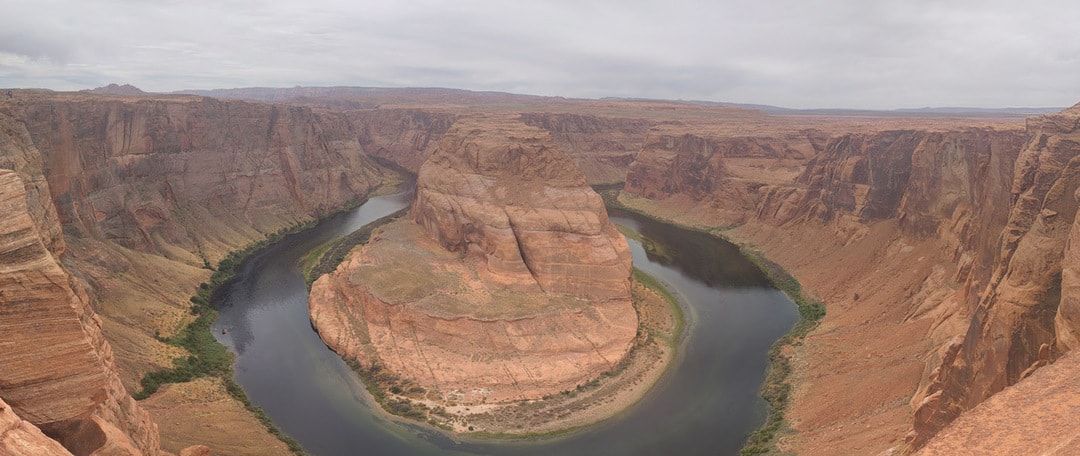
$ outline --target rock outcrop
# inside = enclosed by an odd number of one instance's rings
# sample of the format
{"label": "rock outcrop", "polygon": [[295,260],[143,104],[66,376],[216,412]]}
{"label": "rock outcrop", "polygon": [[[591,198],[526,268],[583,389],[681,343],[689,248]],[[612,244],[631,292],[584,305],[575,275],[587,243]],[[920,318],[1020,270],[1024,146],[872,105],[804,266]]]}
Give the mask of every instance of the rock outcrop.
{"label": "rock outcrop", "polygon": [[419,168],[435,150],[441,137],[450,127],[456,116],[449,113],[416,109],[373,109],[349,113],[351,121],[356,127],[358,140],[365,153],[393,163],[413,173],[418,172]]}
{"label": "rock outcrop", "polygon": [[9,455],[65,456],[71,456],[71,453],[57,442],[48,437],[32,424],[19,418],[7,404],[0,400],[0,454]]}
{"label": "rock outcrop", "polygon": [[[807,287],[822,296],[830,312],[821,330],[809,337],[798,355],[806,358],[794,409],[800,435],[791,441],[818,442],[828,438],[830,452],[864,452],[866,442],[884,443],[908,432],[912,408],[917,408],[915,430],[932,435],[948,418],[927,427],[921,419],[941,398],[941,362],[955,356],[960,347],[955,338],[962,335],[984,289],[991,283],[999,260],[1000,240],[1014,202],[1014,164],[1029,135],[1018,128],[959,126],[951,128],[889,129],[833,134],[787,183],[768,174],[756,179],[746,174],[747,198],[730,198],[714,183],[723,181],[723,158],[705,158],[649,185],[627,185],[626,192],[654,200],[652,208],[690,201],[683,212],[670,215],[688,222],[714,226],[733,222],[729,214],[748,213],[728,236],[761,247],[769,257],[791,269]],[[650,156],[714,157],[720,153],[684,154],[644,150],[635,164],[641,175],[663,176],[674,168]],[[865,378],[854,371],[879,370],[888,378]],[[809,444],[793,448],[811,455],[826,448]],[[710,150],[706,143],[688,140],[682,148]],[[957,381],[954,389],[966,391],[972,385]],[[924,440],[912,437],[915,447]]]}
{"label": "rock outcrop", "polygon": [[[130,436],[132,450],[155,455],[157,433],[123,388],[136,388],[144,372],[170,366],[173,358],[186,355],[183,350],[160,343],[155,334],[170,335],[191,319],[188,298],[210,272],[203,265],[215,263],[226,253],[263,238],[267,234],[346,206],[394,177],[363,151],[354,122],[344,113],[305,108],[179,96],[148,95],[137,97],[21,91],[0,103],[0,169],[12,169],[24,183],[28,219],[53,263],[43,275],[56,285],[50,305],[58,306],[73,293],[77,317],[56,317],[63,307],[49,308],[34,314],[27,305],[6,309],[12,322],[43,317],[56,324],[23,329],[47,345],[85,331],[92,351],[80,351],[81,342],[62,344],[49,355],[74,354],[71,363],[39,363],[27,371],[0,369],[0,375],[26,376],[18,388],[40,381],[59,403],[44,406],[51,396],[28,390],[8,394],[0,383],[0,394],[23,418],[40,426],[50,437],[76,433],[106,434],[108,442],[118,441],[112,434]],[[25,360],[40,355],[33,344],[21,342],[1,350],[0,357]],[[200,443],[198,435],[173,436],[171,442]],[[0,301],[17,292],[3,287]],[[23,280],[27,277],[4,275],[5,280]],[[5,329],[0,337],[16,334]]]}
{"label": "rock outcrop", "polygon": [[523,113],[520,118],[525,124],[547,130],[551,135],[556,145],[570,156],[591,185],[618,183],[625,181],[628,168],[639,151],[649,129],[655,122],[651,120],[640,118],[604,117],[587,114],[557,113]]}
{"label": "rock outcrop", "polygon": [[444,137],[439,150],[422,168],[417,183],[417,196],[412,212],[413,218],[449,251],[483,254],[489,273],[516,281],[523,278],[527,291],[541,291],[551,294],[566,294],[594,299],[627,298],[629,294],[630,254],[623,238],[608,220],[601,198],[589,188],[583,176],[543,132],[496,119],[462,121]]}
{"label": "rock outcrop", "polygon": [[912,446],[918,447],[949,422],[1007,386],[1017,383],[1036,369],[1051,362],[1075,344],[1076,283],[1072,233],[1076,231],[1077,191],[1080,187],[1080,108],[1075,107],[1064,112],[1030,119],[1027,126],[1028,141],[1016,161],[1010,191],[1012,204],[996,255],[992,274],[977,303],[970,311],[971,318],[966,332],[947,347],[940,365],[934,372],[926,396],[917,406]]}
{"label": "rock outcrop", "polygon": [[708,131],[708,127],[677,125],[657,127],[651,130],[635,160],[629,167],[624,188],[626,192],[655,200],[677,197],[688,199],[692,204],[701,203],[714,208],[721,225],[741,223],[754,214],[759,200],[777,186],[788,187],[802,169],[802,165],[824,147],[828,135],[814,130],[790,131],[760,135],[733,135]]}
{"label": "rock outcrop", "polygon": [[154,455],[160,452],[157,427],[128,394],[119,379],[111,350],[101,331],[100,322],[89,305],[89,300],[79,283],[64,271],[46,245],[36,223],[27,208],[27,193],[22,181],[14,171],[0,169],[0,211],[6,215],[0,227],[0,376],[0,395],[19,416],[40,428],[74,454],[82,455],[100,451],[104,454]]}
{"label": "rock outcrop", "polygon": [[421,168],[416,199],[409,220],[396,222],[376,234],[368,245],[354,251],[336,272],[315,281],[310,300],[312,320],[325,341],[336,351],[367,366],[377,365],[458,403],[500,402],[538,398],[572,389],[615,367],[626,355],[637,332],[637,318],[630,300],[631,257],[626,242],[608,220],[601,199],[586,185],[584,177],[545,132],[509,119],[460,119],[443,138],[437,151]]}

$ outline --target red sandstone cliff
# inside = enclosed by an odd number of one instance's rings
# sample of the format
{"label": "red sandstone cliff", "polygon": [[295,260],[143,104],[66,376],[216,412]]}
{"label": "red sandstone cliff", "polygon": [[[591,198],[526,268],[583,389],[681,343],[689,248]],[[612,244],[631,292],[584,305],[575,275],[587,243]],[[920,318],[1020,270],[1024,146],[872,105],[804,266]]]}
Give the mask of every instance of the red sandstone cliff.
{"label": "red sandstone cliff", "polygon": [[[940,400],[940,370],[933,369],[956,352],[945,347],[963,332],[998,263],[999,242],[1013,206],[1014,163],[1029,134],[1015,129],[957,127],[879,130],[834,135],[791,181],[749,176],[743,198],[730,198],[720,189],[725,180],[723,153],[690,153],[710,149],[699,141],[684,141],[681,152],[643,150],[633,168],[649,185],[636,185],[628,178],[626,192],[657,200],[637,200],[643,208],[688,222],[713,226],[731,223],[730,214],[752,213],[727,235],[739,241],[752,242],[789,269],[826,302],[829,314],[821,326],[794,355],[796,360],[796,399],[789,416],[799,433],[787,441],[788,448],[803,454],[875,452],[901,443],[898,439],[910,429],[912,408]],[[917,409],[912,443],[917,446],[948,420],[929,425],[923,417],[925,405]],[[696,163],[673,173],[675,161]],[[953,390],[974,391],[961,380]],[[686,209],[671,209],[670,202],[682,204]],[[1023,365],[1025,355],[1013,355]],[[882,375],[859,375],[869,370]]]}
{"label": "red sandstone cliff", "polygon": [[971,316],[967,331],[948,346],[940,365],[931,376],[927,394],[916,410],[913,446],[917,447],[958,416],[1009,385],[1017,383],[1037,368],[1051,362],[1075,344],[1076,283],[1072,232],[1076,231],[1077,191],[1080,186],[1080,108],[1075,107],[1064,112],[1030,119],[1027,126],[1028,141],[1016,161],[1010,189],[1011,207],[996,256],[992,273],[975,306],[969,310]]}
{"label": "red sandstone cliff", "polygon": [[441,140],[439,148],[420,170],[411,220],[398,222],[383,229],[364,248],[355,250],[336,272],[314,282],[310,301],[312,321],[329,346],[366,366],[377,364],[422,386],[442,399],[465,403],[534,399],[572,389],[613,368],[625,357],[637,332],[637,318],[630,300],[631,257],[626,242],[608,220],[602,202],[546,132],[514,121],[492,118],[460,119]]}
{"label": "red sandstone cliff", "polygon": [[129,101],[99,97],[57,96],[24,104],[12,103],[0,109],[24,124],[47,170],[52,195],[68,234],[106,239],[135,250],[162,253],[172,245],[195,253],[215,242],[213,233],[199,232],[204,225],[216,232],[270,228],[335,209],[366,194],[378,180],[379,171],[363,153],[349,121],[336,114],[321,113],[302,108],[186,97]]}
{"label": "red sandstone cliff", "polygon": [[0,454],[11,455],[64,456],[71,456],[71,453],[57,442],[44,435],[36,426],[19,418],[7,404],[0,400]]}
{"label": "red sandstone cliff", "polygon": [[456,116],[450,113],[417,109],[395,109],[391,108],[359,111],[349,113],[350,120],[356,125],[358,141],[367,154],[392,162],[414,173],[418,171],[421,165],[434,151],[441,137],[450,127]]}
{"label": "red sandstone cliff", "polygon": [[824,146],[827,135],[814,130],[788,131],[758,135],[733,134],[711,131],[707,126],[667,125],[654,128],[650,131],[626,176],[625,190],[629,193],[656,200],[679,197],[688,199],[689,204],[700,203],[716,209],[719,224],[741,223],[754,213],[762,193],[770,191],[774,185],[788,186],[801,169],[802,164]]}
{"label": "red sandstone cliff", "polygon": [[[0,394],[23,418],[41,426],[51,437],[101,443],[88,435],[128,434],[140,452],[156,454],[156,431],[124,390],[121,381],[132,389],[145,371],[171,366],[172,358],[186,354],[155,339],[156,334],[170,335],[190,319],[188,298],[209,273],[202,265],[277,230],[340,208],[382,184],[388,174],[363,152],[353,123],[340,113],[319,112],[312,109],[186,97],[151,96],[129,99],[107,96],[22,91],[0,103],[0,168],[11,169],[25,182],[25,204],[42,246],[54,261],[45,275],[57,288],[36,289],[32,299],[73,294],[73,307],[81,316],[12,339],[2,355],[22,360],[38,355],[40,337],[66,348],[55,352],[62,355],[84,344],[96,350],[102,362],[95,364],[89,351],[83,353],[86,363],[42,363],[23,371],[0,368],[0,375],[26,375],[82,398],[60,408],[40,391],[22,389],[0,382]],[[201,443],[204,436],[214,435],[216,422],[208,429],[170,441]],[[19,309],[7,307],[11,321],[27,318]],[[4,275],[4,280],[22,280],[26,277]],[[87,390],[102,383],[101,394]],[[40,317],[60,321],[44,310]],[[13,336],[18,332],[4,330],[0,337]],[[34,411],[43,407],[53,412],[44,415]],[[85,332],[90,342],[78,342]],[[62,298],[47,301],[60,306]],[[119,370],[112,363],[114,349]]]}
{"label": "red sandstone cliff", "polygon": [[27,208],[27,195],[23,182],[14,171],[0,169],[0,212],[6,214],[0,232],[0,345],[0,395],[20,417],[34,424],[75,454],[156,454],[160,453],[157,427],[135,403],[120,382],[110,346],[102,334],[100,321],[89,306],[89,299],[79,284],[61,268],[54,254],[49,251],[33,218]]}
{"label": "red sandstone cliff", "polygon": [[523,113],[520,118],[525,124],[547,130],[551,135],[557,146],[568,154],[592,185],[625,182],[628,168],[639,151],[649,128],[656,122],[645,118],[605,117],[587,114],[561,113]]}

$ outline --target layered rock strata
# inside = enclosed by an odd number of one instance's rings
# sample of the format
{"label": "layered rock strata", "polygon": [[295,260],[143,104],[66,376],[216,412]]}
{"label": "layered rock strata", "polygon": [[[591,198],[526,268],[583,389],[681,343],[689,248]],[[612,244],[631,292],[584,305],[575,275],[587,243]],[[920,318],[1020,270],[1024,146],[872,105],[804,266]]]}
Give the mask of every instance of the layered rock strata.
{"label": "layered rock strata", "polygon": [[1036,369],[1051,362],[1075,345],[1077,330],[1077,282],[1073,233],[1079,232],[1076,221],[1080,184],[1080,106],[1060,113],[1028,119],[1027,141],[1016,161],[1009,190],[1012,203],[994,260],[992,273],[976,304],[969,309],[971,317],[966,331],[946,346],[940,364],[931,375],[927,393],[915,411],[915,431],[912,437],[912,447],[918,447],[949,422],[1004,388],[1020,381]]}
{"label": "layered rock strata", "polygon": [[34,424],[75,454],[159,454],[158,428],[127,393],[118,376],[111,349],[101,331],[101,323],[89,305],[89,300],[79,283],[64,271],[46,245],[36,223],[27,208],[27,193],[16,172],[0,169],[0,211],[6,215],[0,227],[0,345],[0,395],[20,417]]}
{"label": "layered rock strata", "polygon": [[687,199],[692,204],[700,203],[713,207],[722,224],[742,223],[754,214],[761,196],[777,186],[787,188],[802,169],[802,165],[824,147],[828,136],[824,133],[814,130],[791,131],[760,135],[734,135],[708,132],[708,128],[676,125],[658,127],[651,129],[634,161],[629,167],[624,188],[626,192],[655,200],[663,200],[674,197]]}
{"label": "layered rock strata", "polygon": [[443,138],[437,151],[421,168],[416,199],[408,219],[383,228],[363,249],[356,249],[335,273],[319,278],[312,287],[311,316],[323,339],[336,351],[367,366],[378,365],[415,382],[446,399],[461,403],[496,402],[539,398],[577,387],[615,367],[626,355],[637,333],[637,318],[630,299],[631,258],[626,242],[607,218],[601,199],[586,185],[584,177],[544,131],[510,120],[494,118],[460,119]]}
{"label": "layered rock strata", "polygon": [[[24,183],[26,206],[44,248],[60,266],[47,274],[58,284],[68,283],[84,316],[80,320],[108,366],[115,350],[116,367],[79,369],[75,362],[21,374],[42,376],[40,380],[106,382],[104,396],[70,387],[71,395],[89,394],[95,400],[65,407],[44,406],[46,395],[34,393],[31,402],[65,416],[58,417],[21,412],[28,402],[1,394],[25,419],[41,425],[39,418],[62,424],[40,426],[51,437],[73,434],[114,427],[132,436],[132,447],[147,454],[154,454],[134,424],[146,418],[123,391],[122,383],[135,390],[144,372],[171,366],[173,358],[188,355],[181,349],[161,343],[155,335],[169,336],[191,320],[189,296],[211,274],[203,265],[216,263],[223,255],[274,232],[340,208],[369,194],[392,176],[365,153],[353,121],[344,114],[304,108],[179,96],[146,95],[139,98],[32,91],[20,91],[0,103],[0,168],[14,170]],[[34,329],[34,338],[66,337],[79,329],[70,322]],[[34,357],[36,347],[23,343],[5,348],[0,356]],[[111,401],[119,406],[101,405],[99,415],[84,414],[74,422],[64,417]],[[201,443],[197,435],[171,436],[170,442]],[[13,319],[24,319],[25,305],[9,315]],[[53,429],[78,421],[78,428]],[[112,344],[99,344],[103,332]],[[265,433],[261,425],[249,431]],[[56,371],[71,368],[70,375]]]}
{"label": "layered rock strata", "polygon": [[[711,226],[728,224],[732,206],[749,213],[728,235],[736,240],[753,243],[787,267],[826,302],[829,313],[824,323],[795,354],[798,364],[793,420],[800,434],[789,440],[790,449],[809,454],[877,451],[903,442],[901,438],[911,429],[911,413],[940,400],[942,361],[956,355],[960,345],[953,339],[963,334],[999,263],[1000,240],[1016,201],[1014,166],[1029,134],[1017,128],[960,128],[884,130],[833,135],[786,181],[767,174],[748,181],[744,199],[723,198],[723,156],[699,141],[656,154],[643,150],[635,164],[641,174],[658,177],[650,186],[627,184],[626,189],[659,212],[688,222]],[[926,427],[918,410],[910,444],[914,447],[948,420]],[[670,163],[690,157],[703,157],[669,179]],[[690,202],[682,212],[664,208],[680,198]],[[865,377],[855,371],[880,370],[884,375]],[[957,391],[971,391],[971,386],[959,381]],[[709,153],[690,154],[686,150],[700,149]]]}
{"label": "layered rock strata", "polygon": [[12,455],[63,456],[71,456],[71,453],[57,442],[44,435],[36,426],[19,418],[7,404],[0,400],[0,454]]}
{"label": "layered rock strata", "polygon": [[15,169],[27,184],[32,217],[41,225],[48,248],[58,257],[64,243],[70,250],[63,260],[71,272],[88,283],[116,349],[130,389],[147,370],[171,366],[171,358],[183,355],[154,340],[155,331],[168,336],[189,318],[187,297],[210,274],[202,267],[270,233],[342,207],[367,195],[385,180],[388,174],[366,155],[351,121],[342,113],[321,112],[307,108],[185,97],[146,96],[133,99],[93,95],[20,92],[19,96],[0,104],[0,168]]}
{"label": "layered rock strata", "polygon": [[656,122],[642,118],[608,117],[586,114],[564,113],[523,113],[520,118],[525,124],[548,130],[557,146],[568,154],[592,185],[618,183],[625,181],[628,168],[639,151],[649,129]]}

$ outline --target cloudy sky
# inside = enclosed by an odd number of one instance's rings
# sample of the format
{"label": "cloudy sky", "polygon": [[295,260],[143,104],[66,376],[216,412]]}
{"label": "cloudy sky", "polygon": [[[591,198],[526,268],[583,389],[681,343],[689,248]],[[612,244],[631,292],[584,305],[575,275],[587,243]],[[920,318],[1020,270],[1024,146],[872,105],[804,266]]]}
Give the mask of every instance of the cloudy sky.
{"label": "cloudy sky", "polygon": [[149,91],[260,86],[424,86],[591,98],[608,96],[711,100],[802,107],[892,108],[933,106],[1014,107],[1068,106],[1080,101],[1080,2],[1073,0],[1028,1],[968,0],[723,0],[709,1],[505,0],[411,1],[313,0],[0,0],[0,87],[40,87],[62,90],[91,88],[113,82],[130,83]]}

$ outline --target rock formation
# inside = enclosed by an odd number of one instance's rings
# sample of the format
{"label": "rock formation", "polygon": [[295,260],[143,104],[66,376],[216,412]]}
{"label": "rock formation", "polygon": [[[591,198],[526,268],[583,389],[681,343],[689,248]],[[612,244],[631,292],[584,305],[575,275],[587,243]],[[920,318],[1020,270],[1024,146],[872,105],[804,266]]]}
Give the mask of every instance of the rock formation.
{"label": "rock formation", "polygon": [[1029,119],[1027,127],[1028,141],[1016,161],[1010,191],[1012,203],[990,279],[973,309],[967,331],[947,347],[940,366],[932,375],[926,397],[917,405],[912,445],[917,447],[965,410],[970,409],[1007,386],[1014,384],[1073,347],[1076,339],[1076,266],[1071,260],[1075,255],[1071,234],[1076,231],[1077,191],[1080,187],[1080,106],[1060,113]]}
{"label": "rock formation", "polygon": [[559,148],[566,152],[585,175],[587,181],[592,185],[618,183],[625,181],[628,168],[641,148],[647,132],[654,122],[644,118],[604,117],[587,114],[555,113],[523,113],[520,118],[525,124],[547,130]]}
{"label": "rock formation", "polygon": [[629,291],[630,256],[624,240],[607,218],[601,198],[587,186],[583,176],[547,135],[513,122],[485,119],[459,122],[456,129],[445,136],[438,152],[422,167],[417,184],[417,194],[412,215],[445,249],[456,252],[482,252],[489,272],[516,280],[529,275],[526,290],[533,291],[532,284],[548,294],[566,294],[594,299],[627,298]]}
{"label": "rock formation", "polygon": [[120,381],[109,345],[102,334],[100,325],[81,286],[61,268],[54,254],[49,251],[27,206],[27,192],[17,174],[9,170],[0,170],[0,212],[6,214],[0,229],[0,331],[0,395],[20,417],[32,423],[78,456],[102,450],[105,454],[159,454],[158,428],[127,393]]}
{"label": "rock formation", "polygon": [[[23,376],[14,390],[0,378],[0,394],[21,416],[69,446],[62,436],[82,433],[129,436],[133,447],[146,454],[156,454],[156,430],[123,389],[138,388],[138,379],[149,370],[171,366],[172,358],[186,355],[183,350],[160,343],[155,334],[169,335],[190,319],[188,298],[209,273],[203,266],[276,230],[337,210],[381,185],[389,174],[364,153],[353,124],[343,113],[235,101],[225,102],[197,97],[146,95],[137,99],[98,95],[21,91],[0,105],[0,169],[14,170],[23,183],[24,213],[34,229],[20,228],[19,234],[38,239],[47,256],[36,256],[33,267],[51,264],[40,275],[52,307],[73,296],[68,308],[50,307],[35,315],[52,323],[34,329],[33,340],[59,341],[85,332],[86,342],[69,342],[49,354],[72,356],[71,361],[22,371],[0,367],[0,376]],[[24,341],[0,351],[15,363],[38,356],[40,348]],[[27,305],[7,309],[9,322],[29,318]],[[170,440],[200,443],[197,434]],[[2,276],[2,280],[26,281],[26,275]],[[56,398],[28,387],[36,382]],[[0,302],[16,292],[3,287]],[[23,333],[4,329],[0,338]]]}
{"label": "rock formation", "polygon": [[1077,414],[1080,409],[1080,382],[1076,382],[1076,373],[1080,368],[1080,356],[1075,352],[1063,356],[1052,365],[1039,369],[1026,380],[1006,388],[960,416],[918,452],[918,456],[971,456],[1037,454],[1049,456],[1063,456],[1080,454],[1080,433],[1075,424]]}
{"label": "rock formation", "polygon": [[[653,180],[651,185],[636,185],[628,178],[626,191],[659,201],[692,201],[687,210],[707,213],[690,221],[714,226],[729,223],[732,212],[745,214],[740,227],[728,232],[729,237],[762,247],[768,256],[791,268],[798,278],[823,297],[830,311],[821,331],[809,337],[800,355],[811,359],[798,384],[813,385],[795,395],[800,437],[811,443],[829,438],[832,452],[859,452],[863,442],[882,441],[889,431],[901,436],[912,411],[901,404],[935,404],[940,396],[940,370],[933,369],[960,347],[947,348],[962,331],[998,265],[999,240],[1013,206],[1014,164],[1029,134],[1017,129],[959,127],[947,128],[891,129],[835,134],[802,165],[802,171],[786,182],[767,175],[755,179],[746,174],[744,199],[733,199],[717,188],[725,181],[722,153],[681,154],[644,149],[630,175],[675,176]],[[707,145],[687,139],[681,149],[712,151]],[[889,372],[863,381],[852,369]],[[929,426],[916,422],[915,430],[939,429],[948,419]],[[670,163],[701,157],[681,171]],[[801,453],[816,454],[810,447],[797,447]],[[961,381],[954,389],[968,391]]]}
{"label": "rock formation", "polygon": [[9,455],[67,456],[71,456],[71,453],[57,442],[44,435],[36,426],[19,418],[7,404],[0,400],[0,454]]}
{"label": "rock formation", "polygon": [[349,121],[338,115],[315,113],[311,109],[194,98],[121,100],[105,98],[57,97],[22,106],[10,106],[11,116],[21,120],[42,157],[56,206],[68,235],[106,239],[135,250],[162,254],[177,247],[191,252],[223,250],[215,241],[224,232],[242,233],[251,238],[250,228],[274,228],[311,215],[326,213],[366,194],[378,180],[379,170],[361,151]]}
{"label": "rock formation", "polygon": [[631,257],[625,240],[608,220],[601,199],[586,185],[584,177],[544,131],[514,121],[495,118],[460,119],[442,139],[438,149],[420,170],[416,200],[408,219],[386,227],[366,246],[353,252],[335,273],[319,278],[312,287],[311,316],[323,339],[338,352],[367,366],[378,365],[459,403],[497,402],[538,398],[574,388],[615,367],[627,353],[637,332],[637,319],[630,300]]}
{"label": "rock formation", "polygon": [[761,135],[732,135],[725,132],[712,132],[708,127],[676,125],[655,127],[651,130],[635,160],[630,166],[626,177],[625,192],[656,200],[664,200],[672,197],[685,198],[692,204],[702,202],[717,210],[716,216],[720,225],[743,222],[754,213],[760,194],[767,192],[775,185],[790,186],[790,182],[798,173],[803,163],[823,147],[828,136],[822,132],[812,130],[772,132]]}
{"label": "rock formation", "polygon": [[[628,265],[596,197],[582,184],[614,182],[626,173],[625,195],[679,222],[725,228],[734,240],[752,243],[790,270],[829,306],[821,328],[792,350],[794,360],[793,425],[801,432],[784,440],[801,454],[861,453],[902,446],[906,432],[914,449],[953,419],[1003,388],[1030,378],[1080,343],[1077,200],[1080,107],[1030,120],[1026,127],[991,119],[891,119],[772,116],[676,103],[584,102],[446,90],[310,89],[243,90],[227,96],[288,101],[290,105],[218,100],[191,96],[66,94],[19,90],[0,101],[0,155],[5,205],[23,201],[0,225],[13,231],[1,239],[14,250],[3,257],[0,326],[0,378],[2,438],[33,438],[29,422],[71,447],[64,435],[100,435],[121,451],[155,447],[149,425],[121,387],[184,353],[153,338],[154,330],[174,331],[188,316],[186,297],[210,273],[201,266],[273,231],[342,207],[384,182],[386,161],[423,174],[412,220],[389,227],[314,288],[312,313],[326,342],[351,358],[392,369],[448,396],[471,402],[531,397],[573,388],[618,362],[634,333],[635,321],[624,294]],[[64,342],[41,356],[66,356],[68,361],[41,371],[24,367],[42,351],[25,341]],[[462,117],[486,111],[502,113],[516,121]],[[39,318],[48,331],[30,330],[23,322]],[[586,175],[565,164],[567,154]]]}
{"label": "rock formation", "polygon": [[448,113],[427,111],[419,109],[375,109],[350,113],[350,120],[356,125],[358,141],[366,153],[402,167],[413,173],[417,172],[422,164],[434,151],[439,142],[439,138],[449,129],[456,115]]}

